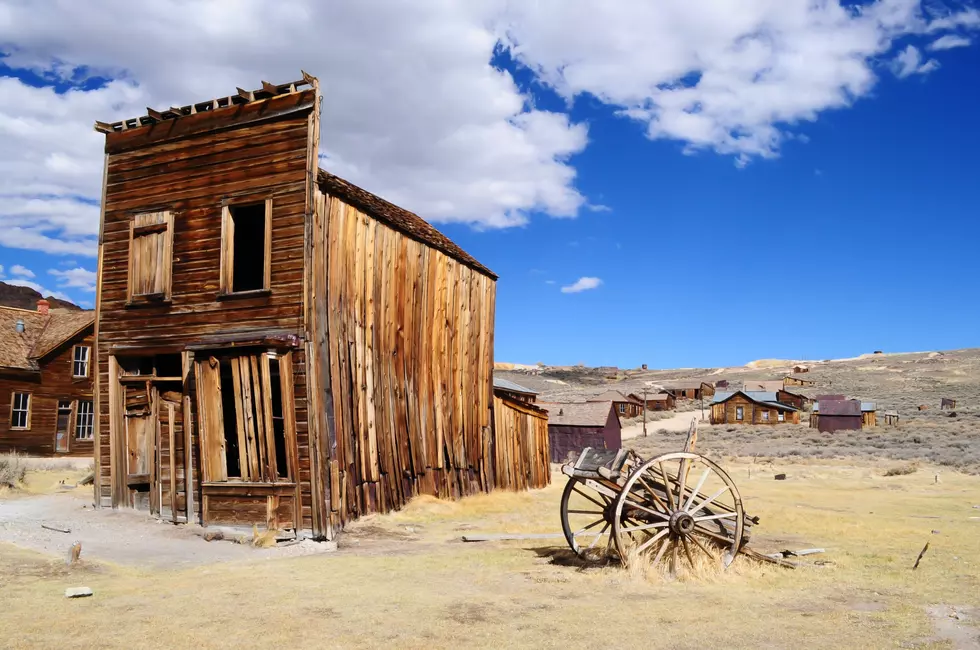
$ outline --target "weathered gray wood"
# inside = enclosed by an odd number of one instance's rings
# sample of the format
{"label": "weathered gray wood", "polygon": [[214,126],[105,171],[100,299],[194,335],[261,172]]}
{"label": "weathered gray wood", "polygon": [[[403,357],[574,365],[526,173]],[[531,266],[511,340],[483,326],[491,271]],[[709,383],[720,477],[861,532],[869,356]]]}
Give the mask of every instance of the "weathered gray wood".
{"label": "weathered gray wood", "polygon": [[464,542],[476,542],[499,541],[542,539],[552,539],[565,537],[562,533],[515,534],[505,534],[487,534],[465,535],[460,538]]}
{"label": "weathered gray wood", "polygon": [[92,589],[88,587],[78,587],[74,588],[67,588],[65,591],[65,598],[74,598],[89,597],[93,595]]}

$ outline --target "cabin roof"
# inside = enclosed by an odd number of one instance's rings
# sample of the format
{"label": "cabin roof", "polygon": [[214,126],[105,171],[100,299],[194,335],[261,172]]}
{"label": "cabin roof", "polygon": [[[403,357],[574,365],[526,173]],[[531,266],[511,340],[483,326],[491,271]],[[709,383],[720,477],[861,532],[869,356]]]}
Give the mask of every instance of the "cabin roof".
{"label": "cabin roof", "polygon": [[723,403],[736,395],[740,394],[755,403],[780,409],[790,411],[799,411],[794,407],[777,401],[775,392],[755,391],[739,391],[729,392],[725,391],[716,393],[713,400],[713,404]]}
{"label": "cabin roof", "polygon": [[467,253],[455,243],[418,215],[395,205],[335,175],[320,169],[317,180],[321,190],[325,193],[337,197],[412,238],[436,249],[456,260],[494,279],[499,277]]}
{"label": "cabin roof", "polygon": [[537,392],[516,383],[500,377],[494,376],[493,379],[493,387],[512,392],[521,393],[532,395],[537,395]]}
{"label": "cabin roof", "polygon": [[[43,357],[63,343],[94,323],[94,312],[51,309],[47,315],[36,311],[0,306],[0,367],[22,370],[37,370],[38,366],[36,360]],[[16,332],[16,325],[19,320],[24,322],[25,331],[21,333]]]}
{"label": "cabin roof", "polygon": [[860,401],[856,400],[839,400],[835,399],[815,402],[813,406],[813,412],[821,415],[836,416],[860,416],[862,410]]}
{"label": "cabin roof", "polygon": [[627,396],[620,392],[615,390],[610,390],[590,398],[586,401],[593,402],[601,402],[605,401],[616,402],[626,402],[638,404],[641,404],[641,401]]}
{"label": "cabin roof", "polygon": [[873,402],[861,402],[861,412],[871,412],[876,411],[876,404]]}
{"label": "cabin roof", "polygon": [[709,386],[713,387],[712,383],[701,380],[680,380],[682,381],[666,382],[663,387],[669,390],[680,390],[699,389],[706,384]]}
{"label": "cabin roof", "polygon": [[[665,391],[654,393],[648,393],[645,399],[648,401],[667,401],[671,395]],[[635,400],[642,403],[643,399],[642,395],[632,393],[628,396]]]}
{"label": "cabin roof", "polygon": [[596,426],[603,427],[607,422],[612,405],[611,401],[598,402],[547,403],[538,405],[547,408],[549,416],[549,425],[580,426]]}

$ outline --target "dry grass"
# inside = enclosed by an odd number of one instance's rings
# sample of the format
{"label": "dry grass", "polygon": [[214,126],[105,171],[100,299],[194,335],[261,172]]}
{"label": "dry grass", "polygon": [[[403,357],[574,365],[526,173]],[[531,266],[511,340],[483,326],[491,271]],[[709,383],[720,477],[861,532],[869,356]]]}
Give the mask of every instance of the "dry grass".
{"label": "dry grass", "polygon": [[[931,466],[911,475],[884,477],[881,463],[823,464],[775,460],[773,464],[727,463],[750,512],[761,517],[754,544],[760,551],[825,546],[827,554],[805,558],[806,566],[796,572],[739,560],[727,572],[706,567],[673,581],[639,564],[630,574],[617,566],[584,566],[572,558],[560,539],[464,545],[458,538],[464,532],[556,532],[561,478],[547,489],[525,494],[502,493],[450,503],[421,498],[400,513],[370,518],[353,526],[344,550],[332,555],[206,566],[182,571],[133,570],[106,565],[69,570],[42,555],[0,547],[0,645],[15,647],[348,647],[580,647],[614,633],[623,645],[656,648],[778,648],[798,646],[803,638],[808,648],[940,647],[925,607],[937,603],[980,606],[980,521],[968,519],[980,502],[980,478],[947,471],[936,485]],[[63,599],[64,587],[91,586],[96,596],[78,601]],[[932,543],[917,572],[909,568],[926,540]],[[788,473],[787,481],[773,481],[776,471]]]}
{"label": "dry grass", "polygon": [[14,453],[0,455],[0,488],[16,489],[20,487],[26,478],[27,470],[27,465],[21,455]]}

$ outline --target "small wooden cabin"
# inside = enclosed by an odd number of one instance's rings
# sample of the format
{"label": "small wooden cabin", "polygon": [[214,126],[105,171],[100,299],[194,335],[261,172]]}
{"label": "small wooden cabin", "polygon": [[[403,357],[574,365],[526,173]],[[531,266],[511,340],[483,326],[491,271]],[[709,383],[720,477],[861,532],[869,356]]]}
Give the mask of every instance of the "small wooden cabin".
{"label": "small wooden cabin", "polygon": [[624,395],[620,391],[610,390],[599,395],[588,399],[589,402],[612,402],[617,414],[622,418],[632,418],[641,415],[643,411],[643,401]]}
{"label": "small wooden cabin", "polygon": [[94,311],[51,310],[48,301],[40,300],[36,311],[0,306],[0,453],[15,452],[33,456],[91,456],[93,452],[94,411],[93,398]]}
{"label": "small wooden cabin", "polygon": [[782,390],[776,391],[776,401],[792,406],[801,411],[805,410],[810,404],[812,400],[804,395],[781,389]]}
{"label": "small wooden cabin", "polygon": [[699,380],[691,380],[687,381],[672,382],[664,387],[678,399],[687,399],[698,400],[704,398],[711,398],[715,393],[715,387],[713,383]]}
{"label": "small wooden cabin", "polygon": [[815,428],[822,432],[831,432],[843,430],[860,430],[863,424],[862,405],[859,400],[835,399],[822,399],[813,403],[813,411],[810,417],[810,427]]}
{"label": "small wooden cabin", "polygon": [[[676,405],[676,398],[671,394],[665,391],[654,394],[647,394],[645,404],[647,410],[656,411],[662,411],[673,410]],[[643,404],[644,400],[643,396],[632,393],[627,396],[631,399]]]}
{"label": "small wooden cabin", "polygon": [[249,91],[95,127],[105,135],[105,170],[98,256],[95,490],[99,507],[144,509],[163,519],[290,529],[326,540],[356,516],[398,508],[417,493],[449,498],[490,490],[512,469],[507,458],[494,460],[492,375],[496,276],[420,217],[318,168],[320,102],[317,79],[304,74],[302,80]]}
{"label": "small wooden cabin", "polygon": [[876,405],[874,402],[861,402],[862,424],[862,428],[873,427],[877,426]]}
{"label": "small wooden cabin", "polygon": [[532,404],[536,401],[538,393],[530,389],[516,383],[500,377],[493,376],[493,386],[495,395],[505,396],[514,401],[519,401]]}
{"label": "small wooden cabin", "polygon": [[957,404],[956,400],[948,398],[941,398],[941,410],[951,409],[955,409]]}
{"label": "small wooden cabin", "polygon": [[621,430],[621,423],[611,401],[601,402],[569,403],[556,403],[540,404],[548,409],[548,431],[551,462],[563,462],[571,454],[579,454],[585,448],[616,450],[622,447]]}
{"label": "small wooden cabin", "polygon": [[816,385],[815,381],[793,376],[786,376],[783,380],[783,387],[811,387]]}
{"label": "small wooden cabin", "polygon": [[[711,407],[711,424],[769,424],[773,425],[786,423],[799,424],[799,411],[794,407],[774,401],[767,400],[743,391],[738,391],[731,393],[717,393]],[[771,392],[766,395],[775,397]]]}
{"label": "small wooden cabin", "polygon": [[810,370],[808,366],[799,366],[799,365],[794,367],[794,371],[793,369],[794,374],[804,374],[809,372]]}
{"label": "small wooden cabin", "polygon": [[900,422],[900,418],[899,414],[895,411],[886,411],[884,414],[885,424],[889,426],[897,426]]}

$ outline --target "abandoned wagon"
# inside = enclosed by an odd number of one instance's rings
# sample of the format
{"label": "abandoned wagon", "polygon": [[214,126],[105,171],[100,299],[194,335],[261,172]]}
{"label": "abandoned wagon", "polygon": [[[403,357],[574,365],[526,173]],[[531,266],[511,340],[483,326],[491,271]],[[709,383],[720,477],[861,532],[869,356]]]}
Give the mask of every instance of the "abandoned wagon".
{"label": "abandoned wagon", "polygon": [[420,217],[318,168],[319,104],[317,79],[304,74],[301,81],[238,92],[234,95],[96,127],[105,137],[105,166],[99,256],[97,338],[96,496],[99,507],[136,507],[175,521],[258,525],[295,530],[328,539],[353,517],[397,508],[417,493],[453,497],[492,489],[511,459],[496,457],[491,425],[495,275]]}
{"label": "abandoned wagon", "polygon": [[0,453],[14,452],[38,456],[91,456],[93,452],[93,393],[92,350],[94,343],[94,312],[59,309],[52,310],[47,300],[39,300],[37,311],[0,306]]}
{"label": "abandoned wagon", "polygon": [[785,423],[799,424],[799,410],[789,405],[778,402],[776,392],[742,391],[733,392],[717,392],[711,405],[711,413],[710,418],[711,424],[769,424],[773,425]]}
{"label": "abandoned wagon", "polygon": [[567,403],[540,403],[548,412],[548,430],[551,462],[564,462],[570,453],[578,455],[587,447],[595,449],[617,450],[622,446],[621,423],[611,401],[601,402]]}

